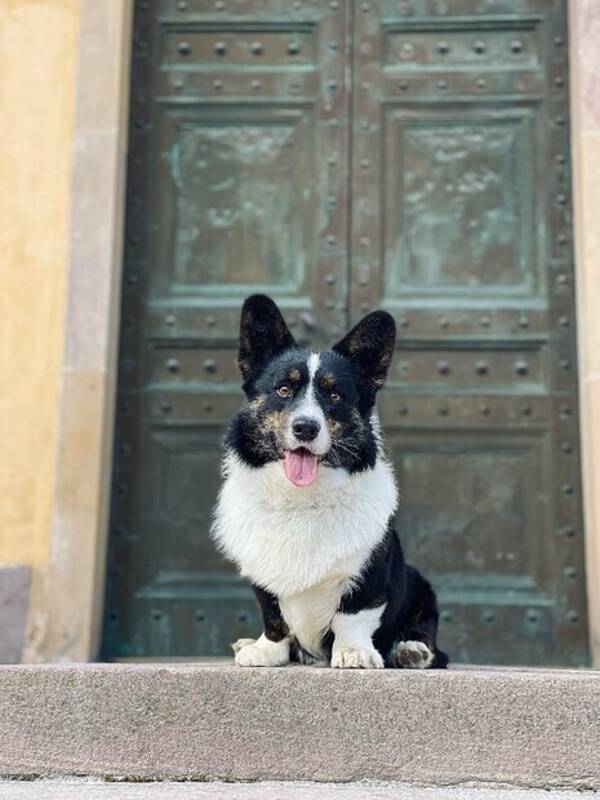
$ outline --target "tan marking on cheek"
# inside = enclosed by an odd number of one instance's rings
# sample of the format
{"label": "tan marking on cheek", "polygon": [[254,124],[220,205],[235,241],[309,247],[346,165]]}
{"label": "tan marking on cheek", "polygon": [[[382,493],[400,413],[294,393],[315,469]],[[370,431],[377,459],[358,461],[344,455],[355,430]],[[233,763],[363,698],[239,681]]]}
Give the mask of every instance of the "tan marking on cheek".
{"label": "tan marking on cheek", "polygon": [[247,405],[253,414],[258,414],[266,402],[266,398],[263,396],[259,396],[252,401]]}
{"label": "tan marking on cheek", "polygon": [[274,411],[266,415],[264,419],[264,426],[266,430],[273,432],[276,436],[280,436],[284,435],[286,429],[288,418],[288,413],[281,411]]}
{"label": "tan marking on cheek", "polygon": [[340,433],[342,429],[342,425],[339,421],[335,420],[328,419],[327,422],[331,435],[335,437]]}

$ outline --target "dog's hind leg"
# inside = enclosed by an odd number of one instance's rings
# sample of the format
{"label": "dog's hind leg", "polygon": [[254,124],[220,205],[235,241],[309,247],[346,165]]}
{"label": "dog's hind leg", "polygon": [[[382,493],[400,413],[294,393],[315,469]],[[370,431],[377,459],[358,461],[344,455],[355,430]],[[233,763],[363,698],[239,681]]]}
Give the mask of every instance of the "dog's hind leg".
{"label": "dog's hind leg", "polygon": [[435,594],[429,583],[421,575],[418,571],[411,567],[407,567],[415,598],[408,618],[403,626],[403,630],[393,644],[387,660],[390,665],[398,668],[411,669],[446,668],[448,661],[448,656],[437,647],[438,612]]}

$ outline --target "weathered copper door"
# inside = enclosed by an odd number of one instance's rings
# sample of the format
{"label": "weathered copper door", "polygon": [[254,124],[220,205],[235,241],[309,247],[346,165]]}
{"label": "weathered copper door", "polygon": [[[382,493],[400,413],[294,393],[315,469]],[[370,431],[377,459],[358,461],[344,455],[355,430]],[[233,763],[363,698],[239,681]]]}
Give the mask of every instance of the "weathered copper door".
{"label": "weathered copper door", "polygon": [[104,650],[111,657],[216,655],[227,652],[230,640],[258,631],[258,615],[247,588],[216,554],[207,534],[218,481],[219,449],[223,426],[241,400],[234,358],[239,304],[252,291],[266,291],[280,302],[297,338],[316,347],[331,343],[351,323],[371,308],[386,307],[398,320],[399,342],[389,386],[380,401],[381,416],[404,496],[398,522],[408,556],[429,574],[439,591],[443,622],[442,645],[456,661],[577,665],[588,661],[580,499],[571,241],[565,0],[387,0],[356,2],[299,0],[157,0],[137,3],[133,68],[129,184],[114,495]]}

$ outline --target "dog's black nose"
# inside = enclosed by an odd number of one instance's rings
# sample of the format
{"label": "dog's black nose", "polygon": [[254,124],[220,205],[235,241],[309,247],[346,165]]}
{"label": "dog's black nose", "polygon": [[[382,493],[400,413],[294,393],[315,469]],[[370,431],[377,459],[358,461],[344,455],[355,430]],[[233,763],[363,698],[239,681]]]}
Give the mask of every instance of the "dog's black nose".
{"label": "dog's black nose", "polygon": [[304,442],[309,442],[314,440],[318,436],[320,429],[320,424],[316,420],[306,417],[299,417],[292,423],[292,430],[297,439]]}

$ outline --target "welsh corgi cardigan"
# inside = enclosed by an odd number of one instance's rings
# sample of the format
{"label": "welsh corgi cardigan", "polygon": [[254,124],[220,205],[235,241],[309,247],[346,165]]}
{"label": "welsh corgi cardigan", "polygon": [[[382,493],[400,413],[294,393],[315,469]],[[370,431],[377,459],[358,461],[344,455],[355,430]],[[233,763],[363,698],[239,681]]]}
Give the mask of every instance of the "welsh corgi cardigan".
{"label": "welsh corgi cardigan", "polygon": [[438,614],[435,593],[422,575],[404,561],[401,544],[392,522],[399,497],[392,468],[385,455],[375,405],[376,395],[384,383],[394,351],[395,320],[385,311],[371,312],[329,351],[314,352],[299,348],[275,303],[265,295],[253,295],[244,302],[240,323],[239,364],[247,401],[233,420],[226,435],[223,468],[224,481],[218,500],[212,532],[216,544],[251,582],[262,611],[264,630],[259,639],[241,639],[232,646],[238,666],[283,666],[293,661],[342,668],[445,668],[449,659],[436,645]]}

